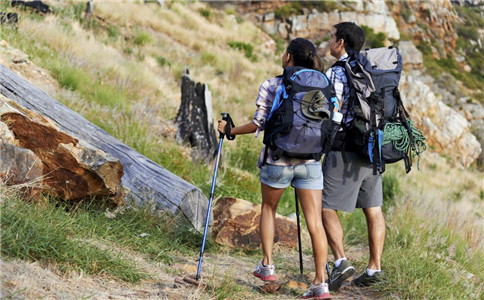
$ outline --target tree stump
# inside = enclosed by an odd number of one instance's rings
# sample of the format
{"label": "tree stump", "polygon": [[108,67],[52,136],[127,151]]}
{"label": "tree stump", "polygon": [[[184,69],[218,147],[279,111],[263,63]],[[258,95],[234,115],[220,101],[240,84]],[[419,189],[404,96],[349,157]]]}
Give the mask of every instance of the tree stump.
{"label": "tree stump", "polygon": [[192,158],[194,161],[203,160],[211,161],[216,157],[217,144],[216,135],[213,122],[212,105],[211,93],[206,84],[196,83],[191,80],[188,69],[186,67],[181,79],[181,92],[182,96],[181,103],[176,119],[176,123],[179,127],[176,136],[177,142],[181,143],[188,144],[192,147]]}

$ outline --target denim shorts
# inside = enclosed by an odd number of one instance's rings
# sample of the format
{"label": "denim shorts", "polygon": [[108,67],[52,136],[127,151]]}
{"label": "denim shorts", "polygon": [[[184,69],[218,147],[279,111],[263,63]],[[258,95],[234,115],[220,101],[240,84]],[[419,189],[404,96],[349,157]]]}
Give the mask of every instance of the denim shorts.
{"label": "denim shorts", "polygon": [[320,163],[316,161],[315,163],[303,164],[288,166],[280,166],[265,163],[261,168],[261,175],[260,179],[262,183],[274,188],[287,188],[291,182],[292,187],[301,189],[318,190],[316,189],[322,190],[324,186],[323,183],[323,175]]}

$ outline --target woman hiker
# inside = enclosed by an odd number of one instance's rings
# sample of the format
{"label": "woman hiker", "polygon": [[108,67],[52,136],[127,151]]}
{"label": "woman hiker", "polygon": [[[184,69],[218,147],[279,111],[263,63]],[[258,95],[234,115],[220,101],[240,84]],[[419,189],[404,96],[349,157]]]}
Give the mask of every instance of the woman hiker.
{"label": "woman hiker", "polygon": [[[301,159],[284,156],[277,160],[272,160],[271,149],[267,149],[268,153],[265,156],[265,145],[259,155],[258,166],[261,170],[260,180],[261,184],[262,204],[260,222],[260,229],[263,253],[263,258],[254,270],[253,275],[265,281],[277,281],[272,254],[275,231],[275,219],[276,209],[281,196],[285,189],[290,183],[296,190],[306,221],[309,232],[311,238],[316,272],[315,277],[308,291],[303,294],[303,299],[330,299],[330,294],[324,276],[324,269],[327,261],[328,247],[321,216],[322,202],[323,176],[320,163],[313,159]],[[260,131],[264,129],[265,122],[269,115],[277,90],[282,84],[282,77],[276,77],[267,80],[261,84],[256,101],[257,106],[253,120],[246,124],[231,128],[226,132],[226,121],[218,120],[218,129],[221,133],[233,136],[243,134],[255,133],[256,138]],[[292,40],[282,56],[282,67],[295,66],[300,66],[321,71],[321,63],[313,43],[305,39],[297,38]]]}

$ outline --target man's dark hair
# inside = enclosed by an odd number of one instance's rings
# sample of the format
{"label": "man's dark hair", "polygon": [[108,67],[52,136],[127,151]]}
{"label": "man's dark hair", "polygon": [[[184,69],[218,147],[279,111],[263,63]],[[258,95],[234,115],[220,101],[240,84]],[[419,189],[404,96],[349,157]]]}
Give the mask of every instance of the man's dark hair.
{"label": "man's dark hair", "polygon": [[360,51],[364,44],[365,40],[365,34],[361,27],[352,22],[342,22],[333,26],[336,30],[336,40],[344,39],[345,44],[345,48],[347,52],[356,51],[356,52]]}

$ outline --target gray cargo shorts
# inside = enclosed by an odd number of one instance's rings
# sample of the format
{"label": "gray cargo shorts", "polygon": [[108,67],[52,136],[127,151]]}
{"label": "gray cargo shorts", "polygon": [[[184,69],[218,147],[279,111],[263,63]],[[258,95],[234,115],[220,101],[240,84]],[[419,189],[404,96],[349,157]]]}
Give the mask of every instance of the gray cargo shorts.
{"label": "gray cargo shorts", "polygon": [[[364,158],[353,152],[345,152],[335,151],[327,154],[323,167],[324,180],[323,201],[323,208],[352,212],[357,208],[379,207],[383,205],[382,175],[377,172],[377,175],[373,175],[373,167],[369,160]],[[345,160],[342,158],[345,154]]]}

